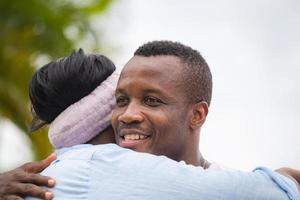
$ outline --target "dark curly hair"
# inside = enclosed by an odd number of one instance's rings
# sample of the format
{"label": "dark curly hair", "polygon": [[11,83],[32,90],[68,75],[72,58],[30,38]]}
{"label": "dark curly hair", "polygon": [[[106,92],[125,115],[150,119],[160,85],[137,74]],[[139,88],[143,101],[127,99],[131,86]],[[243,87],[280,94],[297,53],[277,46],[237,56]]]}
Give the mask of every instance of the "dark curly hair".
{"label": "dark curly hair", "polygon": [[161,56],[165,55],[172,56],[176,56],[184,63],[182,72],[183,78],[185,85],[186,94],[189,99],[192,103],[196,103],[202,101],[206,101],[210,105],[212,93],[212,77],[211,72],[208,65],[204,59],[198,51],[191,48],[178,42],[166,41],[153,41],[145,44],[141,46],[135,51],[134,56],[143,56],[147,57],[154,56]]}
{"label": "dark curly hair", "polygon": [[[79,51],[75,52],[68,56],[49,63],[37,70],[33,76],[29,86],[29,95],[34,113],[40,120],[46,123],[50,123],[63,111],[68,107],[90,93],[108,77],[114,72],[116,68],[112,61],[103,55],[95,54],[85,54],[81,48]],[[31,127],[31,129],[38,129],[35,127]]]}

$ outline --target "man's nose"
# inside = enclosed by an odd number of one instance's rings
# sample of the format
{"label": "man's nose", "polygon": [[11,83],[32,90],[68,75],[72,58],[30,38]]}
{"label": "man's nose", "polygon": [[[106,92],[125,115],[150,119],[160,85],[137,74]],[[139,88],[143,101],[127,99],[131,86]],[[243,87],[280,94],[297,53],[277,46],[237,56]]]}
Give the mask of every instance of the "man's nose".
{"label": "man's nose", "polygon": [[120,115],[119,115],[118,119],[119,121],[127,124],[134,123],[139,123],[143,121],[143,117],[142,113],[141,113],[138,105],[135,104],[137,103],[130,103],[127,107],[125,111]]}

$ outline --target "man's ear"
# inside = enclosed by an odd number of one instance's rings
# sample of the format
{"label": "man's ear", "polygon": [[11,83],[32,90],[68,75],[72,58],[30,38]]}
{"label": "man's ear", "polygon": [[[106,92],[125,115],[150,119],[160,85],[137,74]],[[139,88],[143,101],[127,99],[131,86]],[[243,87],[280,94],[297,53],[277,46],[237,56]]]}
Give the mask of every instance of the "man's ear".
{"label": "man's ear", "polygon": [[208,105],[205,101],[201,101],[201,102],[194,104],[192,108],[192,114],[190,123],[190,127],[193,129],[196,129],[201,128],[201,127],[204,123],[206,119],[207,113],[208,115],[208,109],[209,111]]}

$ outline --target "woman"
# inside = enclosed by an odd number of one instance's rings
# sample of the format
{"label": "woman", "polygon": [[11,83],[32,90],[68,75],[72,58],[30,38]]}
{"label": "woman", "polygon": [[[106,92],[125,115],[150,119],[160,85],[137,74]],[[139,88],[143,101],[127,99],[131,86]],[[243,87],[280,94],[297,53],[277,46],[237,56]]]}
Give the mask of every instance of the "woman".
{"label": "woman", "polygon": [[113,130],[110,124],[111,113],[115,103],[114,96],[114,92],[118,78],[118,76],[115,72],[116,68],[112,61],[102,55],[94,54],[86,55],[81,48],[78,52],[74,52],[69,56],[49,63],[36,71],[32,78],[29,88],[29,94],[32,105],[33,119],[30,130],[34,131],[46,124],[50,124],[49,133],[49,139],[53,146],[57,149],[85,143],[97,144],[114,142]]}

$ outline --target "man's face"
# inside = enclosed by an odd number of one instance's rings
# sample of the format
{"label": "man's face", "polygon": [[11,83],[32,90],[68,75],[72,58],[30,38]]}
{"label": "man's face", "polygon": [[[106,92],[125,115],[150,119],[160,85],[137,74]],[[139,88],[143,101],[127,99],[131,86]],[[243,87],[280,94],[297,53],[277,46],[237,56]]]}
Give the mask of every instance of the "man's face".
{"label": "man's face", "polygon": [[165,155],[175,160],[180,160],[187,147],[188,133],[189,129],[187,116],[188,104],[183,91],[183,83],[180,75],[182,67],[179,58],[172,56],[154,56],[150,57],[134,56],[125,66],[121,74],[116,91],[116,96],[117,106],[113,112],[112,123],[115,132],[117,144],[123,147],[132,149],[141,152],[146,152],[158,155]]}

